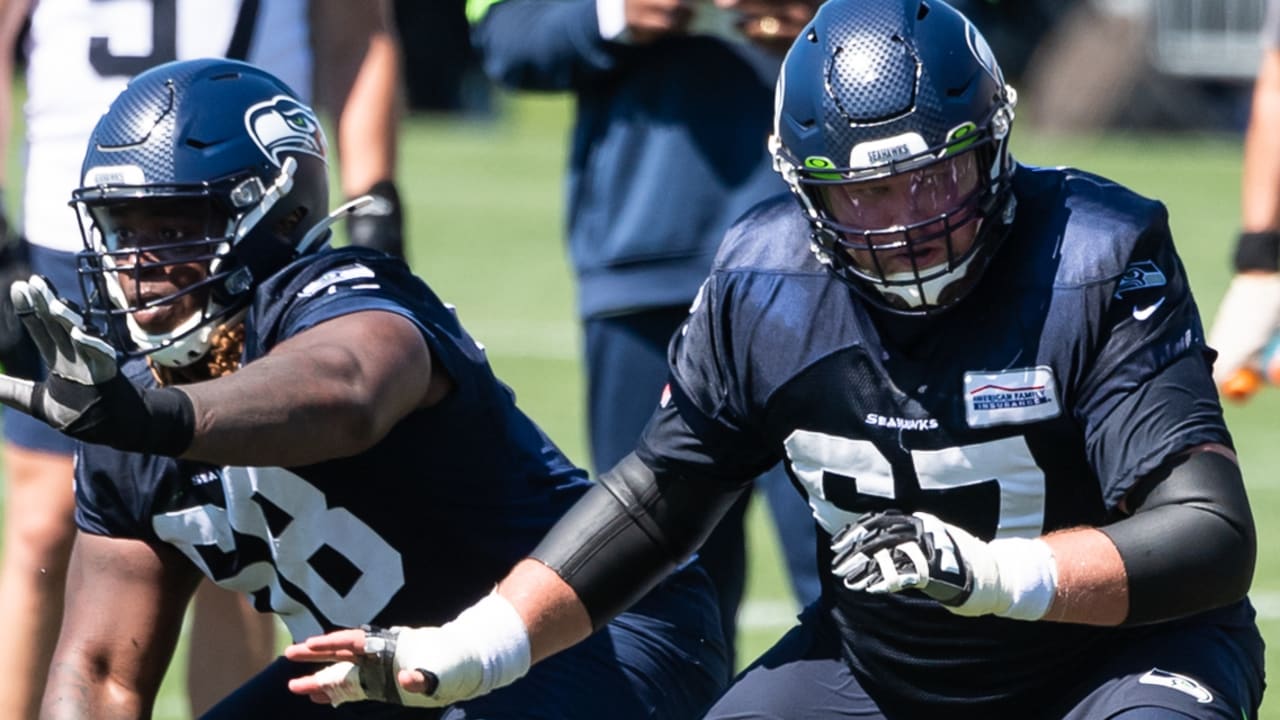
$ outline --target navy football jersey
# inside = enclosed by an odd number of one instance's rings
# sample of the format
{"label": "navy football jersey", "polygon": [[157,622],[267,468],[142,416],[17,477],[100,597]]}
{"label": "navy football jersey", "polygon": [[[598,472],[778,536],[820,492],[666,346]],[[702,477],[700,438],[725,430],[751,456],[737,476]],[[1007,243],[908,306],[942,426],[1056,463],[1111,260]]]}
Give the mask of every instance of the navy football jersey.
{"label": "navy football jersey", "polygon": [[[400,262],[370,250],[349,247],[298,260],[259,287],[246,318],[245,362],[251,362],[288,338],[326,320],[355,312],[382,311],[400,314],[420,328],[434,359],[450,374],[456,388],[440,404],[408,414],[375,446],[357,455],[300,467],[220,467],[93,446],[81,446],[77,463],[76,522],[84,532],[173,544],[218,585],[250,594],[258,610],[278,612],[295,639],[359,624],[424,625],[445,622],[483,595],[532,547],[588,486],[587,480],[515,405],[513,393],[494,377],[481,347],[462,329],[453,311]],[[128,375],[138,383],[154,383],[144,362],[127,365]]]}
{"label": "navy football jersey", "polygon": [[[670,392],[640,440],[639,456],[656,470],[738,484],[783,458],[810,505],[820,530],[820,562],[829,565],[829,537],[864,512],[891,508],[932,513],[982,538],[1031,537],[1072,526],[1105,524],[1122,516],[1125,493],[1173,452],[1205,442],[1231,443],[1218,402],[1198,313],[1170,236],[1164,206],[1095,176],[1072,170],[1019,167],[1015,176],[1016,222],[972,296],[937,318],[892,317],[870,308],[820,264],[808,247],[809,228],[794,199],[782,196],[757,207],[732,228],[686,323],[672,340]],[[1141,629],[1114,630],[1056,623],[958,617],[916,591],[881,596],[848,591],[824,571],[825,594],[851,666],[881,688],[913,701],[959,704],[1012,702],[1031,695],[1051,677],[1065,682],[1106,644],[1140,636]],[[1215,613],[1215,619],[1247,628],[1253,611],[1244,603]]]}

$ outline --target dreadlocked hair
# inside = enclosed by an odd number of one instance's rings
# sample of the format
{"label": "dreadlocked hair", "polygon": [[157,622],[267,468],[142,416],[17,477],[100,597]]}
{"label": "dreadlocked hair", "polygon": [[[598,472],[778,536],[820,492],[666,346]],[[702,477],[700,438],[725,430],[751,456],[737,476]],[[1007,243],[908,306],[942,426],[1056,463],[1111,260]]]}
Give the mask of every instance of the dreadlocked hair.
{"label": "dreadlocked hair", "polygon": [[211,347],[202,362],[181,368],[173,368],[157,365],[148,358],[148,364],[152,373],[161,386],[169,386],[202,380],[218,378],[236,371],[240,368],[246,333],[243,321],[234,324],[220,326],[212,334],[210,339]]}

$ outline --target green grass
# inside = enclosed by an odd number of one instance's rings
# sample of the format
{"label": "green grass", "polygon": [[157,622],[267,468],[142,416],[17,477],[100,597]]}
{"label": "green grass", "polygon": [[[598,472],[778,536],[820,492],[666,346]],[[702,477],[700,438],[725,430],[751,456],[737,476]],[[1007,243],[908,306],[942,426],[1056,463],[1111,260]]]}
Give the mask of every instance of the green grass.
{"label": "green grass", "polygon": [[[403,131],[400,179],[408,214],[411,263],[447,302],[453,303],[472,334],[485,345],[496,371],[516,390],[522,405],[576,462],[586,462],[579,332],[573,306],[573,285],[563,247],[563,169],[572,104],[565,97],[528,97],[504,102],[502,115],[493,121],[413,117]],[[1240,142],[1236,136],[1045,138],[1019,126],[1014,151],[1024,162],[1075,165],[1113,178],[1169,204],[1174,233],[1208,324],[1228,277],[1228,261],[1238,217]],[[1261,552],[1254,589],[1266,636],[1280,638],[1280,561],[1269,551],[1280,539],[1280,476],[1280,443],[1274,442],[1280,409],[1280,392],[1270,389],[1248,406],[1228,408],[1228,418],[1238,445],[1261,534]],[[749,513],[751,548],[747,609],[739,642],[743,662],[760,652],[782,633],[791,619],[788,595],[769,522],[758,502]],[[185,718],[181,679],[184,653],[180,652],[162,692],[156,718]],[[1263,717],[1280,720],[1280,701],[1264,705]]]}

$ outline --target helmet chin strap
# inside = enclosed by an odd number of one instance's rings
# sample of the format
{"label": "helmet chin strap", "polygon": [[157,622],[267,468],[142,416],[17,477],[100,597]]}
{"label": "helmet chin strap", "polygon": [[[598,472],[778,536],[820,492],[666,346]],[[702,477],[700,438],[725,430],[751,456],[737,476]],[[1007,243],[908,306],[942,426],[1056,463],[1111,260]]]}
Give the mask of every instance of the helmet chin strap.
{"label": "helmet chin strap", "polygon": [[208,310],[195,312],[178,326],[166,333],[148,333],[137,324],[132,314],[126,315],[126,321],[131,337],[155,364],[170,368],[182,368],[197,362],[209,352],[213,335],[218,328],[238,322],[243,318],[247,309],[243,309],[218,322],[206,322],[211,313],[216,313],[221,308],[212,308]]}

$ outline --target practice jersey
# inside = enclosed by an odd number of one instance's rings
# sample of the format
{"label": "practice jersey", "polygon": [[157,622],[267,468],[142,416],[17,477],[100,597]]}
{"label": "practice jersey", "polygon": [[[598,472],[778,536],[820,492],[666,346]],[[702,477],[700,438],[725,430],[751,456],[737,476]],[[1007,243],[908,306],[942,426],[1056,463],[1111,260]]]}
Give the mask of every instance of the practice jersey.
{"label": "practice jersey", "polygon": [[31,243],[67,253],[83,250],[79,227],[68,204],[72,190],[81,185],[80,170],[89,138],[96,122],[134,75],[164,62],[205,57],[235,57],[263,67],[284,81],[307,103],[312,90],[312,61],[306,0],[263,0],[242,4],[242,0],[36,0],[27,39],[26,166],[23,209],[23,232]]}
{"label": "practice jersey", "polygon": [[[525,556],[590,483],[515,404],[513,392],[494,377],[481,346],[463,330],[453,312],[399,261],[367,249],[345,248],[298,260],[260,286],[247,316],[245,362],[251,362],[287,338],[330,319],[356,312],[383,311],[397,314],[419,326],[436,363],[451,377],[455,389],[438,405],[406,415],[378,444],[359,454],[302,467],[223,467],[83,445],[77,450],[76,523],[86,533],[170,543],[220,586],[249,594],[258,610],[279,613],[295,639],[364,623],[383,625],[434,625],[448,620],[484,595],[520,559]],[[145,362],[129,365],[134,381],[151,382]]]}
{"label": "practice jersey", "polygon": [[[1211,359],[1187,280],[1171,239],[1164,207],[1098,177],[1072,170],[1019,167],[1014,178],[1017,218],[982,281],[969,297],[936,319],[893,317],[873,310],[813,257],[805,218],[794,200],[784,196],[760,205],[732,228],[688,319],[672,340],[670,389],[646,431],[637,454],[655,470],[737,484],[783,458],[820,526],[821,567],[830,566],[829,537],[864,512],[896,508],[906,512],[927,511],[984,539],[1025,537],[1079,525],[1101,526],[1121,518],[1125,494],[1172,453],[1203,443],[1231,443],[1209,373]],[[946,703],[950,708],[1026,701],[1048,682],[1066,682],[1107,644],[1135,638],[1142,630],[956,616],[916,591],[877,596],[848,590],[824,571],[825,596],[852,668],[877,686],[917,703]],[[1218,621],[1249,629],[1253,612],[1246,602],[1214,613]]]}

